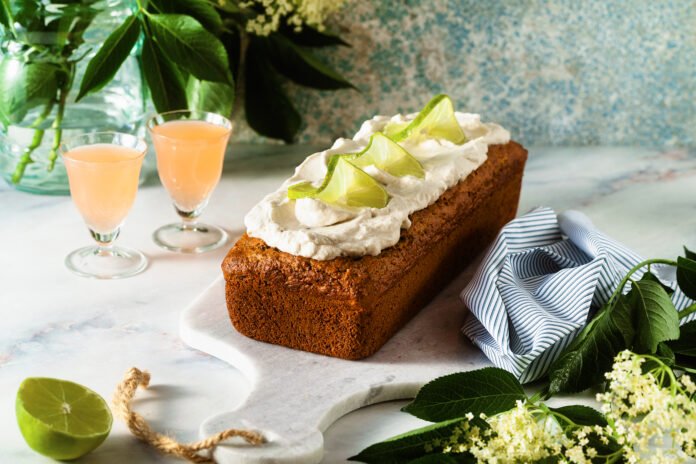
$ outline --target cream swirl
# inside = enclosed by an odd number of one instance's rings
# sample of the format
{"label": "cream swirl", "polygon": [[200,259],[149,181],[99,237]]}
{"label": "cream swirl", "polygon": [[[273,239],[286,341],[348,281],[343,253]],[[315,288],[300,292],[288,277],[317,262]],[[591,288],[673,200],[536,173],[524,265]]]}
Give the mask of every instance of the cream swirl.
{"label": "cream swirl", "polygon": [[275,191],[268,195],[245,216],[245,225],[249,235],[263,240],[269,245],[291,254],[321,260],[328,260],[340,256],[378,255],[382,250],[398,243],[402,229],[410,227],[410,214],[434,203],[446,190],[465,178],[487,160],[488,145],[507,143],[510,139],[509,132],[494,123],[481,123],[479,115],[466,113],[454,113],[469,141],[458,146],[446,140],[429,139],[416,144],[406,142],[401,145],[422,163],[426,176],[422,179],[411,176],[395,177],[370,165],[364,170],[384,185],[391,199],[385,208],[353,208],[339,207],[311,199],[291,200],[287,198],[287,186],[304,181],[319,185],[326,174],[327,159],[334,154],[360,151],[367,145],[372,134],[382,130],[389,121],[403,122],[412,120],[416,115],[377,116],[365,122],[352,139],[338,139],[330,149],[311,155],[297,167],[293,176],[288,179]]}

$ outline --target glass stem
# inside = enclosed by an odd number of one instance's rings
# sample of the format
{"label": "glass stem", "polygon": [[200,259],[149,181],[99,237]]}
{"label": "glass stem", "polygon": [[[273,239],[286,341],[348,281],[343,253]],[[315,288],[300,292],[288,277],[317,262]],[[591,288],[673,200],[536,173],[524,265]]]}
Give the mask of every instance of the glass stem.
{"label": "glass stem", "polygon": [[91,234],[93,238],[97,243],[98,248],[97,253],[100,256],[112,256],[113,252],[112,247],[114,242],[118,236],[121,228],[117,228],[117,229],[111,232],[107,233],[102,233],[89,229]]}
{"label": "glass stem", "polygon": [[202,207],[200,207],[192,211],[181,211],[175,204],[175,209],[177,213],[180,217],[182,221],[181,226],[183,230],[196,230],[197,219],[201,213]]}

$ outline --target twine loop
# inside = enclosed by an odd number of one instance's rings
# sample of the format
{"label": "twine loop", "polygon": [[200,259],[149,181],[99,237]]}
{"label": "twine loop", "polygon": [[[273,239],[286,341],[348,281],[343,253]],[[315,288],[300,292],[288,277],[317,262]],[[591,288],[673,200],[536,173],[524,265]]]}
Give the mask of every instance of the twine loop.
{"label": "twine loop", "polygon": [[141,415],[132,410],[132,403],[138,387],[147,388],[150,381],[150,374],[133,367],[126,374],[114,393],[112,403],[115,414],[125,422],[132,434],[142,441],[164,453],[182,458],[195,463],[213,463],[212,451],[218,444],[232,437],[239,437],[252,445],[258,445],[264,443],[264,437],[258,432],[240,429],[228,429],[206,438],[192,443],[184,444],[167,435],[161,434],[153,430]]}

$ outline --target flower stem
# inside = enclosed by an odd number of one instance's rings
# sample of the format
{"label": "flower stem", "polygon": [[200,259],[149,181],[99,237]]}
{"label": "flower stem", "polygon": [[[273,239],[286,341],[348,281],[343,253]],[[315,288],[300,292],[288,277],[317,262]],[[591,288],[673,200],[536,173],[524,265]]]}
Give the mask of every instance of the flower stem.
{"label": "flower stem", "polygon": [[696,312],[696,303],[694,303],[678,312],[679,319],[683,319],[688,316],[695,312]]}
{"label": "flower stem", "polygon": [[633,274],[641,269],[646,266],[649,266],[653,264],[664,264],[672,266],[676,266],[677,265],[676,261],[668,259],[649,259],[639,263],[629,270],[627,274],[621,281],[612,295],[609,300],[608,304],[612,302],[618,295],[622,294],[625,286],[631,278]]}
{"label": "flower stem", "polygon": [[35,130],[30,145],[26,147],[21,157],[16,166],[11,179],[12,183],[16,185],[20,182],[28,165],[34,162],[32,155],[35,150],[41,145],[45,132],[44,128],[40,128],[41,124],[45,121],[52,111],[54,105],[54,101],[52,98],[45,106],[43,111],[33,122],[30,127]]}
{"label": "flower stem", "polygon": [[[50,173],[54,169],[57,158],[57,153],[61,143],[62,137],[62,123],[64,115],[68,93],[72,83],[72,79],[68,79],[67,83],[60,88],[57,114],[53,122],[51,127],[54,131],[54,139],[48,157],[48,165],[47,169]],[[74,74],[73,69],[70,73]]]}

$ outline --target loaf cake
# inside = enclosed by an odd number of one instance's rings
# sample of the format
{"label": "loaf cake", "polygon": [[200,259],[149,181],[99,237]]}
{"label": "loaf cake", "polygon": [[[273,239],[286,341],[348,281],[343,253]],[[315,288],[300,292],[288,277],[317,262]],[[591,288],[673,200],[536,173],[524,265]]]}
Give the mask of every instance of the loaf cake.
{"label": "loaf cake", "polygon": [[371,134],[388,129],[389,124],[413,121],[416,115],[387,117],[379,116],[367,121],[353,139],[339,139],[331,149],[311,156],[297,168],[295,175],[257,205],[245,218],[247,230],[225,257],[222,268],[226,282],[226,301],[231,322],[238,331],[251,338],[296,349],[352,360],[364,358],[373,354],[493,240],[500,228],[516,215],[527,151],[520,145],[510,140],[507,131],[494,124],[482,124],[477,114],[456,113],[456,119],[467,139],[459,144],[436,139],[401,143],[424,165],[423,179],[412,176],[397,178],[372,167],[363,170],[385,185],[390,199],[384,208],[359,207],[329,204],[309,198],[294,201],[287,197],[288,188],[300,181],[308,181],[318,185],[327,172],[328,160],[336,154],[365,147]]}

